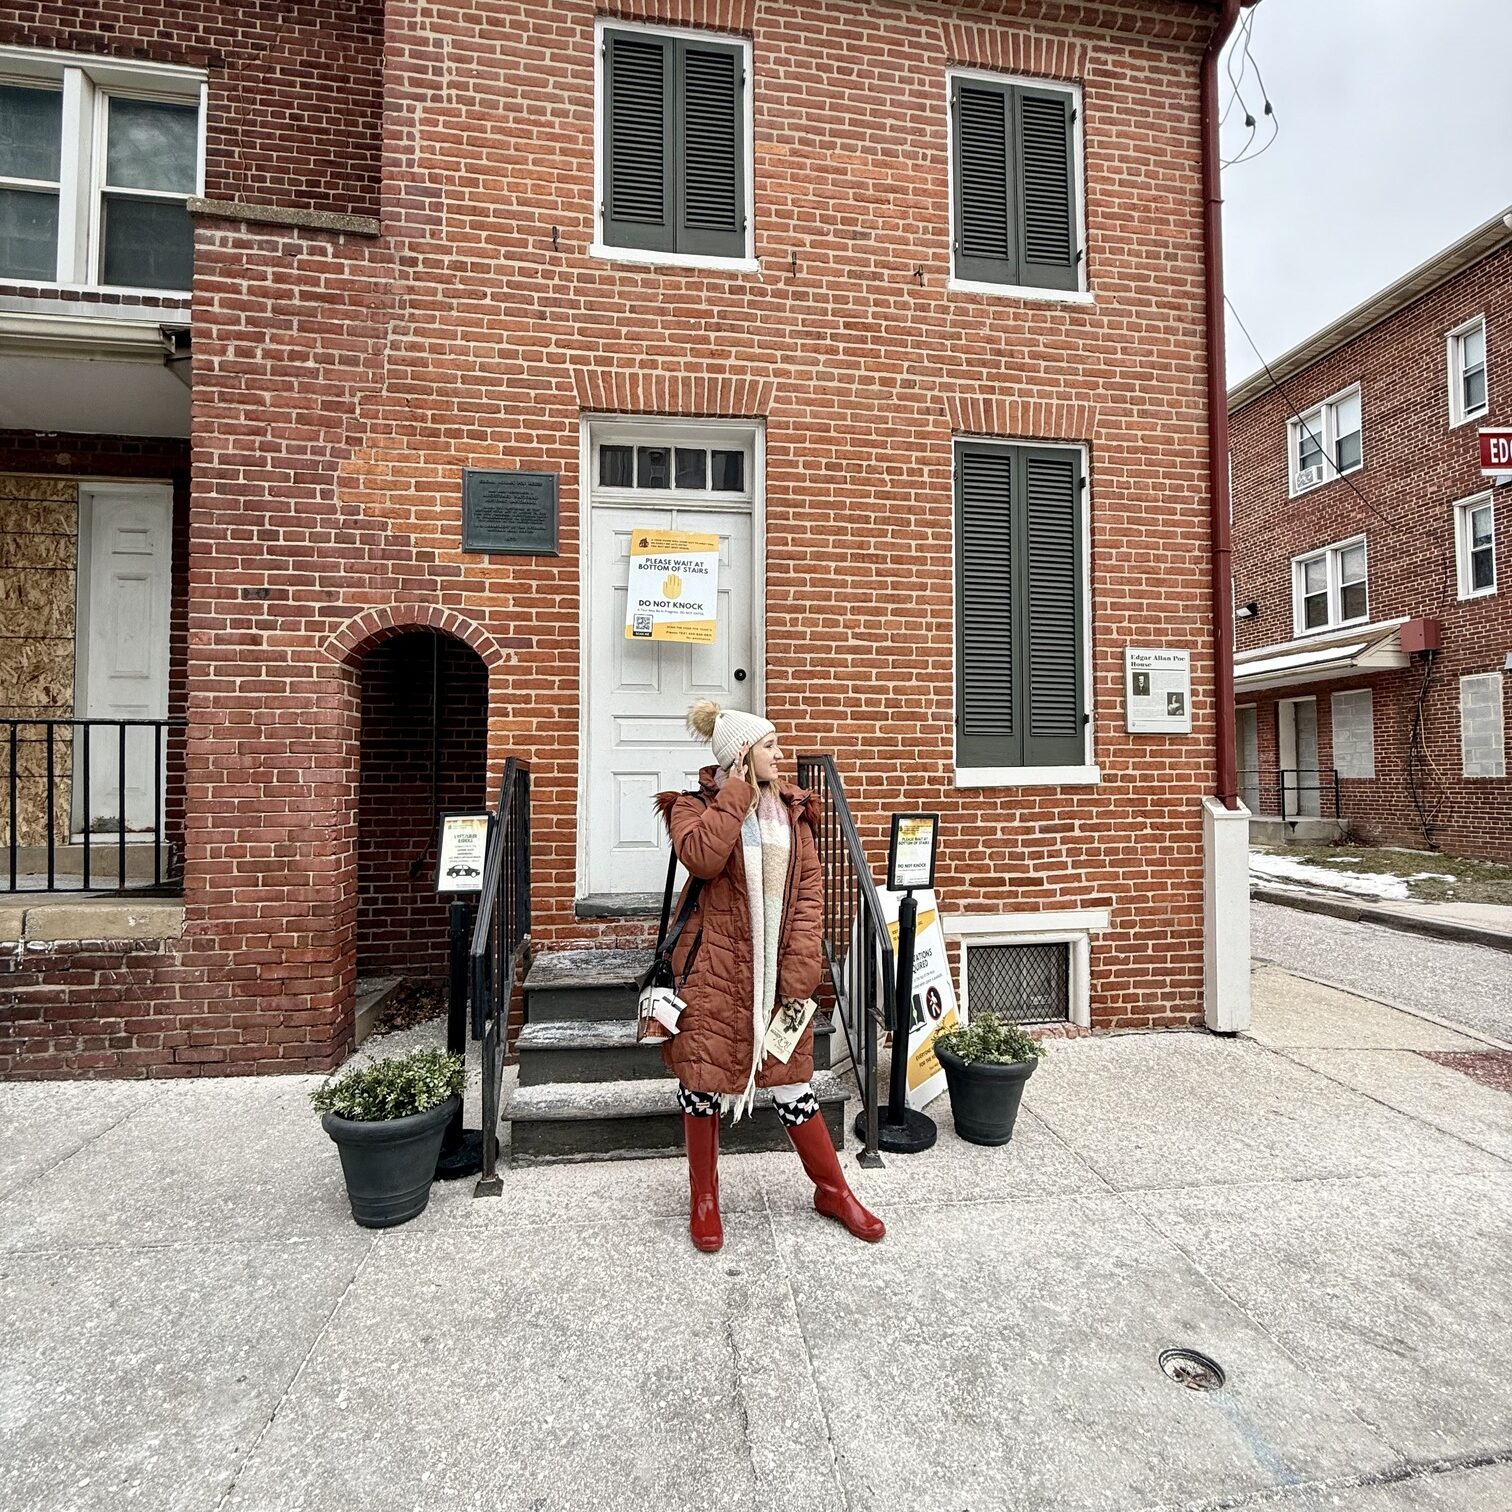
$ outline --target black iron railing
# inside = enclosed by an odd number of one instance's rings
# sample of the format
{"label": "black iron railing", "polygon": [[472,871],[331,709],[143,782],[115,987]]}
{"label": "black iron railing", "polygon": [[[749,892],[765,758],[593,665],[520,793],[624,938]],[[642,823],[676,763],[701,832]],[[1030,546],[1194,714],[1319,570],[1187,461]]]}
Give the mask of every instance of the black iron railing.
{"label": "black iron railing", "polygon": [[472,1037],[481,1041],[483,1164],[476,1195],[498,1195],[503,1187],[497,1173],[499,1112],[503,1066],[508,1053],[508,1025],[518,964],[530,935],[530,778],[528,765],[517,758],[508,758],[502,780],[500,798],[487,851],[470,952]]}
{"label": "black iron railing", "polygon": [[834,760],[827,756],[803,756],[797,766],[799,784],[820,797],[819,849],[824,885],[823,946],[837,1016],[845,1035],[863,1104],[863,1148],[858,1160],[864,1165],[878,1164],[878,1021],[890,1027],[896,1024],[894,951],[877,890],[845,798]]}
{"label": "black iron railing", "polygon": [[1253,813],[1263,816],[1278,816],[1285,821],[1315,817],[1336,820],[1343,818],[1341,784],[1338,772],[1333,768],[1272,767],[1240,768],[1238,773],[1239,795]]}
{"label": "black iron railing", "polygon": [[181,859],[166,838],[166,784],[169,732],[184,728],[184,719],[8,719],[0,720],[0,736],[5,742],[5,822],[7,882],[10,892],[119,891],[162,886],[178,879]]}

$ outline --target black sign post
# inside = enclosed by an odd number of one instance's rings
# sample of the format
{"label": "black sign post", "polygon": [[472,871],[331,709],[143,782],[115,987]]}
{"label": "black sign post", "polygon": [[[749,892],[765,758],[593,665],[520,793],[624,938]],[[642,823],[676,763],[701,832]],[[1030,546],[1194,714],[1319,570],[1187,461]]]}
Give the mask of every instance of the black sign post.
{"label": "black sign post", "polygon": [[[442,814],[436,849],[436,889],[443,896],[449,896],[449,977],[447,1031],[447,1052],[466,1057],[470,978],[469,957],[474,909],[472,899],[481,885],[483,861],[491,828],[491,817],[486,811]],[[464,1130],[461,1104],[446,1127],[435,1177],[447,1181],[477,1174],[483,1167],[483,1130]]]}
{"label": "black sign post", "polygon": [[907,1108],[907,1072],[912,1024],[913,977],[918,908],[913,889],[933,886],[938,815],[893,815],[890,840],[887,884],[889,892],[904,892],[900,901],[889,1098],[879,1117],[878,1148],[889,1153],[917,1153],[931,1148],[937,1140],[937,1125],[924,1112]]}

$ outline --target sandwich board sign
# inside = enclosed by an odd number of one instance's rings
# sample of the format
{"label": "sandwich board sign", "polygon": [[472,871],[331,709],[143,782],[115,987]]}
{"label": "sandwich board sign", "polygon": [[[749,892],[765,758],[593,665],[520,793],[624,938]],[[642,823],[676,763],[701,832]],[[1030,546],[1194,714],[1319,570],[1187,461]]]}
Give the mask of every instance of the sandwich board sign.
{"label": "sandwich board sign", "polygon": [[[908,1026],[907,1107],[921,1109],[946,1090],[945,1074],[932,1045],[937,1034],[964,1026],[965,1020],[954,991],[944,934],[933,890],[915,893],[918,908],[911,1002],[898,1008]],[[887,925],[896,961],[899,938],[899,906],[903,895],[889,890],[878,890],[883,918]]]}

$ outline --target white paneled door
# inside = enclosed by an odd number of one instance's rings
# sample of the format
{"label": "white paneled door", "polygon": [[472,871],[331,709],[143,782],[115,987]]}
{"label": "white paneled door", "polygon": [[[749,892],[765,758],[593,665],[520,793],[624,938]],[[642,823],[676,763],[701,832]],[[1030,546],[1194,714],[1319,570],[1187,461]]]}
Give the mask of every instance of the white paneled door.
{"label": "white paneled door", "polygon": [[[88,549],[80,642],[83,655],[80,706],[82,717],[93,720],[157,720],[167,717],[172,494],[166,488],[124,487],[92,490],[86,495]],[[91,828],[116,828],[123,801],[120,778],[121,748],[116,730],[98,727],[91,729],[87,795],[75,782],[74,826],[84,825],[86,801]],[[158,810],[153,730],[136,728],[125,733],[125,805],[127,830],[151,829]],[[75,758],[82,767],[82,741]]]}
{"label": "white paneled door", "polygon": [[[593,506],[584,600],[589,684],[584,702],[585,736],[584,851],[580,868],[580,895],[593,896],[661,893],[668,852],[653,802],[658,791],[694,787],[698,769],[712,760],[708,748],[686,734],[685,715],[692,701],[705,696],[727,707],[752,708],[760,695],[756,661],[754,515],[748,510],[619,506]],[[631,532],[638,527],[716,534],[720,542],[716,640],[712,647],[629,639],[625,634]]]}

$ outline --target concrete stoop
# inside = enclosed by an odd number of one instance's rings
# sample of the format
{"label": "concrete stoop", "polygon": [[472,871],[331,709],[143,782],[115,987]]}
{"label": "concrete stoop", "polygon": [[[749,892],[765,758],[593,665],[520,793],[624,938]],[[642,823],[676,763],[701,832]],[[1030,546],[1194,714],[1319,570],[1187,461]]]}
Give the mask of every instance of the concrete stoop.
{"label": "concrete stoop", "polygon": [[[648,950],[587,949],[558,951],[536,957],[524,982],[526,1022],[515,1042],[519,1058],[517,1084],[507,1090],[501,1117],[511,1125],[510,1158],[517,1163],[622,1159],[677,1154],[683,1149],[682,1116],[675,1102],[676,1081],[667,1075],[658,1047],[635,1041],[636,982],[653,960]],[[848,1089],[830,1069],[834,1024],[816,1019],[814,1092],[837,1148],[843,1148]],[[720,1150],[735,1153],[785,1148],[788,1139],[771,1105],[770,1093],[762,1092],[753,1115],[723,1129]]]}
{"label": "concrete stoop", "polygon": [[1348,840],[1351,833],[1350,821],[1306,817],[1283,820],[1277,817],[1258,816],[1250,818],[1249,837],[1252,844],[1269,845],[1284,845],[1290,842],[1307,843],[1331,843]]}

